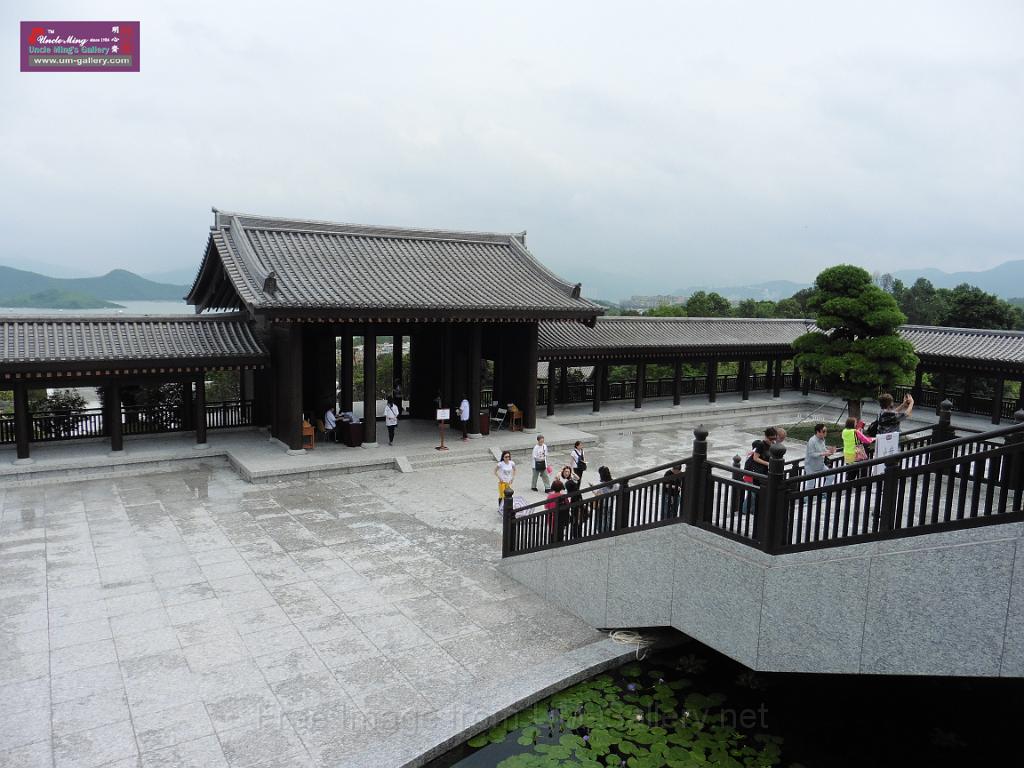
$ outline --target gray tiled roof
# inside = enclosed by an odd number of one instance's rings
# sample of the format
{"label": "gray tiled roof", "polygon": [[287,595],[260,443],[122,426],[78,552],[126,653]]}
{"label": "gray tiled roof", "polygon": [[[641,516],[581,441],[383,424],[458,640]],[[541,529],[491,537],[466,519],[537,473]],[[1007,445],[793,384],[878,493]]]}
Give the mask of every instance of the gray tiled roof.
{"label": "gray tiled roof", "polygon": [[539,333],[539,354],[545,358],[565,354],[587,352],[596,354],[611,353],[622,348],[649,352],[682,353],[725,348],[738,351],[781,350],[813,326],[809,321],[713,318],[598,317],[594,329],[572,324],[541,323]]}
{"label": "gray tiled roof", "polygon": [[[539,356],[544,359],[613,355],[618,350],[636,350],[650,353],[683,354],[722,350],[741,352],[778,351],[788,348],[797,337],[816,327],[812,320],[796,320],[709,318],[602,317],[592,329],[576,324],[541,323],[539,334]],[[900,335],[912,342],[917,354],[931,364],[959,360],[996,366],[1024,366],[1024,333],[1016,331],[982,330],[908,325],[899,329]]]}
{"label": "gray tiled roof", "polygon": [[190,303],[215,307],[207,297],[216,295],[221,304],[226,298],[207,283],[220,277],[219,268],[211,260],[223,264],[223,275],[245,306],[264,311],[338,310],[340,316],[362,315],[379,317],[396,312],[413,318],[416,313],[521,318],[590,320],[604,310],[579,296],[579,288],[550,273],[524,246],[525,235],[404,229],[282,219],[218,212],[203,265],[188,298]]}
{"label": "gray tiled roof", "polygon": [[954,358],[1008,364],[1024,364],[1024,333],[1017,331],[985,330],[906,325],[901,327],[900,332],[903,337],[911,341],[919,355],[940,358]]}
{"label": "gray tiled roof", "polygon": [[164,317],[105,317],[93,316],[71,317],[0,317],[0,365],[6,371],[16,372],[27,368],[54,367],[86,368],[98,364],[139,364],[155,361],[175,361],[175,365],[232,364],[246,365],[266,362],[267,354],[253,336],[249,323],[239,315],[197,317],[179,316]]}

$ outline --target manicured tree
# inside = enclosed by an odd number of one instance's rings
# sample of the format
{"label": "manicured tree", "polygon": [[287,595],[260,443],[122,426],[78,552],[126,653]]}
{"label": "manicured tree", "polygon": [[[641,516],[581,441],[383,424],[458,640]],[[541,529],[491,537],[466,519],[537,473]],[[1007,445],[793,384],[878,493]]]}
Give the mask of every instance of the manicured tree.
{"label": "manicured tree", "polygon": [[896,330],[905,320],[893,297],[874,284],[868,272],[852,265],[841,265],[821,271],[815,282],[815,295],[809,307],[816,313],[817,329],[794,340],[795,363],[804,375],[816,378],[848,402],[850,415],[859,419],[862,399],[876,396],[878,392],[912,375],[918,362],[911,343],[899,337]]}

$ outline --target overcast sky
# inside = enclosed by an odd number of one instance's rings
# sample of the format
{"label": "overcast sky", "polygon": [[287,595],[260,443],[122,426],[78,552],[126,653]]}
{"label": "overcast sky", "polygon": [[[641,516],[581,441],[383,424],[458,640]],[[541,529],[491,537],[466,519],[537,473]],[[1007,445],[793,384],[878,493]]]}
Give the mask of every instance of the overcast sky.
{"label": "overcast sky", "polygon": [[[527,244],[540,259],[591,295],[608,298],[701,285],[736,285],[778,278],[810,282],[822,266],[845,261],[882,271],[930,265],[948,271],[985,268],[1024,256],[1024,7],[1020,0],[827,3],[816,2],[485,2],[194,2],[8,2],[0,10],[8,50],[0,75],[0,214],[3,224],[0,263],[75,277],[122,267],[146,274],[199,264],[211,219],[210,208],[351,222],[499,231],[528,230]],[[142,73],[19,73],[14,41],[19,20],[140,19]]]}

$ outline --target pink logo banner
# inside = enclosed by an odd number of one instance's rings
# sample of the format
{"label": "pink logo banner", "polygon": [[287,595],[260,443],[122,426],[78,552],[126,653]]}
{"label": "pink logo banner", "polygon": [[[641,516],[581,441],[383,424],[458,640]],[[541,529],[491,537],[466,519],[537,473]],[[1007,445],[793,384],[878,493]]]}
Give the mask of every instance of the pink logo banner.
{"label": "pink logo banner", "polygon": [[21,72],[140,72],[140,21],[21,21]]}

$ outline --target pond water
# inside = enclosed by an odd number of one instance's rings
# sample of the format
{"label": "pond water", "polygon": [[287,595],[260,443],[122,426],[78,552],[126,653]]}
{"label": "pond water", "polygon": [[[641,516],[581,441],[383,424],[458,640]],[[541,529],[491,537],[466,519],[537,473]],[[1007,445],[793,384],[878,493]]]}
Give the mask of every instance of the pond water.
{"label": "pond water", "polygon": [[595,677],[538,703],[430,764],[429,768],[545,768],[556,766],[654,768],[704,766],[813,766],[844,767],[1006,764],[1020,742],[1015,730],[1024,704],[1024,681],[1010,680],[768,674],[756,673],[696,642],[685,638],[680,645]]}

